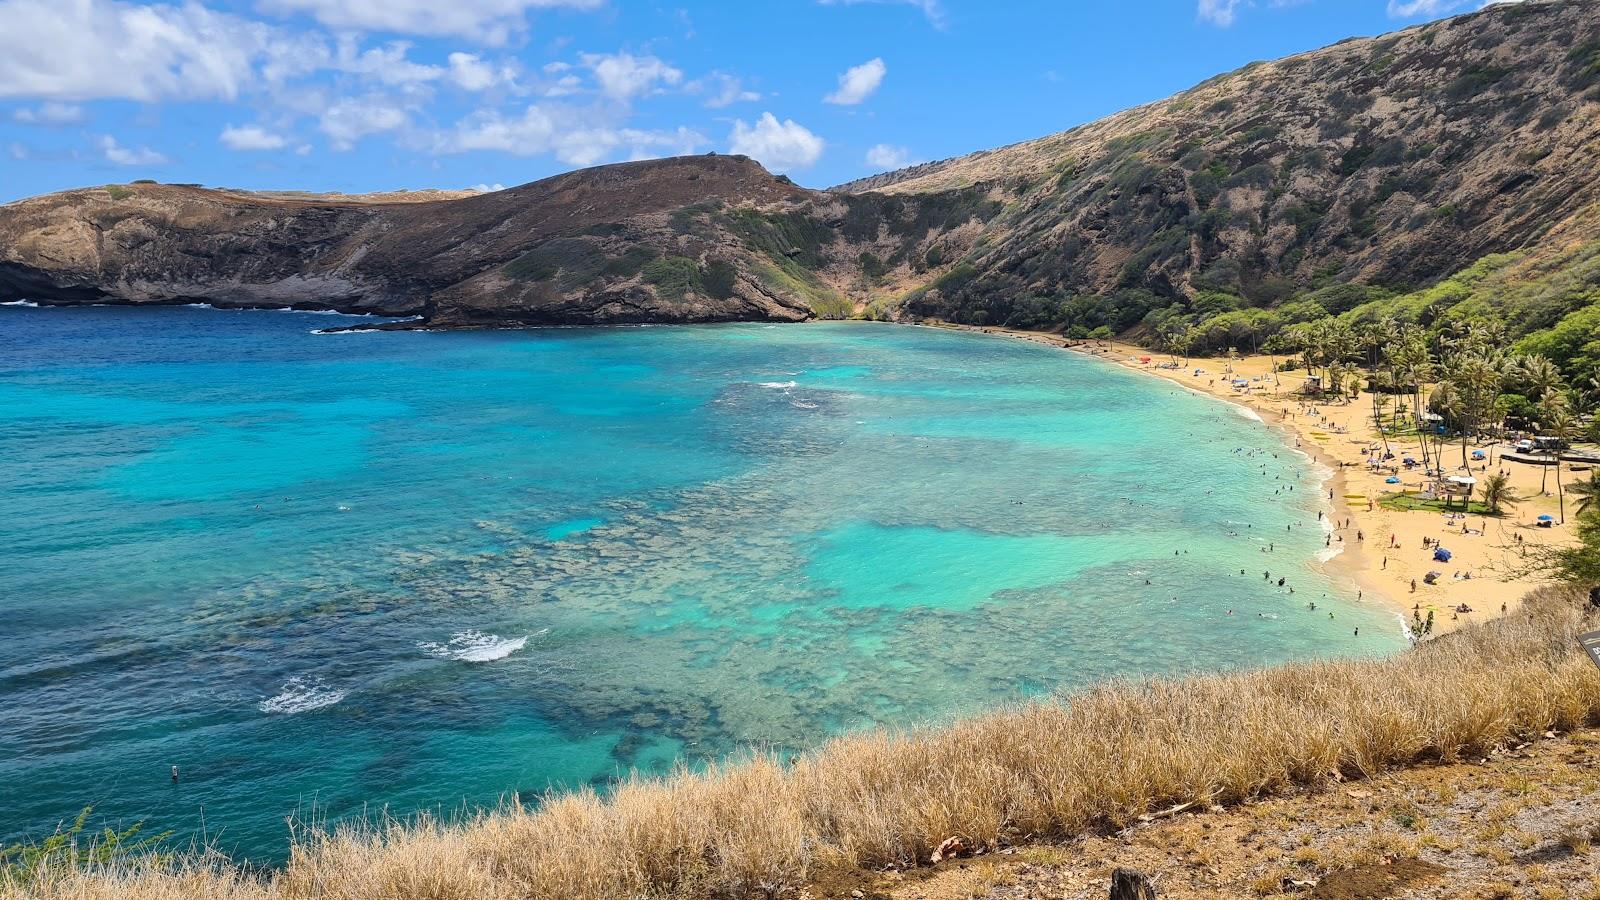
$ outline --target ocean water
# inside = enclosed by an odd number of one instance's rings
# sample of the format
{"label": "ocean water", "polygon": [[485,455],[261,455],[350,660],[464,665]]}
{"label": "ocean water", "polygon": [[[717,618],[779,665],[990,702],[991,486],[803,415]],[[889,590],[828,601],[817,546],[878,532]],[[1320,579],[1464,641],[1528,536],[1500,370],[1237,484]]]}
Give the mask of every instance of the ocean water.
{"label": "ocean water", "polygon": [[847,730],[928,722],[1122,674],[1226,669],[1304,657],[1388,653],[1403,645],[1394,614],[1356,601],[1316,572],[1318,483],[1307,461],[1238,409],[1093,359],[998,337],[871,324],[756,325],[469,333],[312,333],[350,320],[328,315],[195,309],[4,309],[0,314],[0,760],[0,841],[41,836],[88,804],[100,822],[201,835],[241,858],[281,859],[290,815],[318,819],[463,809],[706,759],[754,746],[794,750]]}

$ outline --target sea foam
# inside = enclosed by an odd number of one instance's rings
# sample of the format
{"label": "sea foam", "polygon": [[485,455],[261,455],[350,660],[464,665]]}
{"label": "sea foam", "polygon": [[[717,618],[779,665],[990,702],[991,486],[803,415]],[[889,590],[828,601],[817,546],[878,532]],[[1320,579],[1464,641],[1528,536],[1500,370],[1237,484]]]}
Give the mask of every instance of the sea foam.
{"label": "sea foam", "polygon": [[[498,635],[486,634],[473,630],[455,633],[447,643],[419,642],[418,647],[433,656],[467,662],[486,662],[502,659],[524,648],[530,635],[513,638],[503,638]],[[546,629],[537,634],[548,633]]]}
{"label": "sea foam", "polygon": [[333,705],[341,701],[348,692],[327,687],[321,678],[303,678],[295,675],[283,684],[278,694],[261,702],[259,706],[262,712],[270,714],[294,714]]}

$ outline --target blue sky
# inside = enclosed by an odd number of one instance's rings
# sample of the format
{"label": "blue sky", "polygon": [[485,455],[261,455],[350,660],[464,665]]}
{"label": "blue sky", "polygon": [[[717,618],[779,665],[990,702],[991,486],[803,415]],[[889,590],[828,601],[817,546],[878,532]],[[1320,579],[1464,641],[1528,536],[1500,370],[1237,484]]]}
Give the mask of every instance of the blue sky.
{"label": "blue sky", "polygon": [[597,0],[200,0],[160,4],[120,0],[0,0],[0,202],[52,190],[145,178],[233,187],[360,191],[405,188],[515,185],[584,165],[688,152],[745,152],[804,184],[822,187],[882,170],[1036,137],[1174,93],[1217,73],[1246,64],[1477,8],[1484,0]]}

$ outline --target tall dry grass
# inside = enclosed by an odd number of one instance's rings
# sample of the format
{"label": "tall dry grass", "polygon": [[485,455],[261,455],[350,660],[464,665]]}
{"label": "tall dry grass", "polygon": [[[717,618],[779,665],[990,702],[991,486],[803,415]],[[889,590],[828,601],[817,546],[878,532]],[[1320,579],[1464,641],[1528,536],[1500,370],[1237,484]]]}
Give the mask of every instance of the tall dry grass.
{"label": "tall dry grass", "polygon": [[1575,592],[1548,589],[1510,618],[1472,627],[1385,660],[1301,663],[1241,674],[1114,683],[1052,703],[1002,711],[947,727],[902,734],[867,734],[837,739],[790,764],[759,758],[660,780],[632,780],[606,799],[587,791],[551,798],[536,809],[508,808],[450,827],[430,820],[304,836],[281,871],[253,877],[214,857],[134,861],[96,869],[43,870],[0,883],[0,900],[196,900],[447,900],[533,898],[775,897],[787,893],[819,866],[921,862],[947,836],[984,846],[1121,825],[1151,811],[1189,802],[1227,804],[1340,778],[1369,777],[1391,767],[1476,754],[1528,734],[1600,724],[1600,674],[1575,647],[1574,635],[1597,624]]}

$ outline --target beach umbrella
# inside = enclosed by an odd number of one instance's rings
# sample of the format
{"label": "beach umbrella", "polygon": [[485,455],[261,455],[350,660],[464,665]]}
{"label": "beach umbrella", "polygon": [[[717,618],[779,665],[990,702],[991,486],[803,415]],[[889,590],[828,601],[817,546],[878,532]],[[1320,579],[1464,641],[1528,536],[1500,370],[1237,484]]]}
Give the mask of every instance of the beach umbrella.
{"label": "beach umbrella", "polygon": [[1386,479],[1386,483],[1391,484],[1398,484],[1402,481],[1399,477],[1391,476]]}
{"label": "beach umbrella", "polygon": [[1554,517],[1548,514],[1544,514],[1537,517],[1538,521],[1554,521]]}
{"label": "beach umbrella", "polygon": [[1435,550],[1433,557],[1435,561],[1448,562],[1452,559],[1452,553],[1444,548],[1440,547]]}

